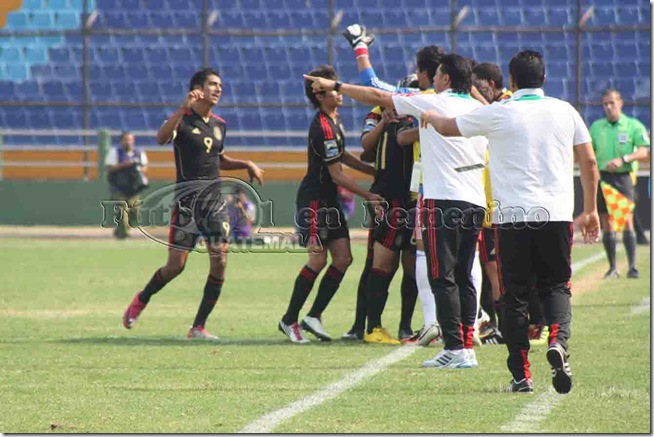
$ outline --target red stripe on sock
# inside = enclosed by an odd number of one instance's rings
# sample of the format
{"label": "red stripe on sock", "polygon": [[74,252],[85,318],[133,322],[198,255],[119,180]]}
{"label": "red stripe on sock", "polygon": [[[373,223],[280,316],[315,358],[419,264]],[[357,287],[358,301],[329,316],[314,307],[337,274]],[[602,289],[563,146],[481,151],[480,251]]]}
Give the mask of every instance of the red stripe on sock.
{"label": "red stripe on sock", "polygon": [[520,351],[523,359],[523,367],[525,378],[529,379],[531,378],[530,369],[530,364],[528,358],[528,350],[524,349]]}
{"label": "red stripe on sock", "polygon": [[327,271],[326,274],[334,278],[340,282],[342,279],[344,275],[344,273],[340,271],[336,268],[334,266],[330,266]]}
{"label": "red stripe on sock", "polygon": [[317,276],[317,273],[305,266],[301,269],[300,274],[308,280],[312,282],[314,282]]}
{"label": "red stripe on sock", "polygon": [[464,348],[468,349],[472,349],[474,345],[473,339],[474,333],[474,326],[468,326],[470,325],[462,327],[464,332],[465,332],[465,336],[463,344],[464,344]]}
{"label": "red stripe on sock", "polygon": [[561,324],[555,323],[550,326],[549,340],[548,343],[550,345],[557,342],[557,337],[560,325]]}

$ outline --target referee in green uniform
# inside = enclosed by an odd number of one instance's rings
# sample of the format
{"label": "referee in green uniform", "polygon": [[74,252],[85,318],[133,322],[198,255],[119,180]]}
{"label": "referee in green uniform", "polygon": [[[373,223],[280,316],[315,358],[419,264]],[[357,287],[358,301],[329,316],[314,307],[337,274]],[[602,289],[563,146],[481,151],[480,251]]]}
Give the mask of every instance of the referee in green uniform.
{"label": "referee in green uniform", "polygon": [[[629,199],[634,201],[634,186],[630,175],[634,161],[646,160],[649,154],[650,140],[645,126],[639,120],[627,116],[622,113],[623,101],[619,92],[614,89],[606,89],[602,96],[602,104],[606,117],[595,121],[590,128],[590,132],[600,171],[600,180],[609,183]],[[619,277],[616,265],[616,234],[612,229],[608,219],[609,215],[601,189],[598,189],[598,210],[603,233],[603,244],[606,251],[610,267],[604,277],[606,279]],[[628,278],[639,278],[639,273],[635,266],[636,237],[634,231],[632,214],[628,219],[623,234],[623,240],[627,254],[629,265],[629,270],[627,274]]]}

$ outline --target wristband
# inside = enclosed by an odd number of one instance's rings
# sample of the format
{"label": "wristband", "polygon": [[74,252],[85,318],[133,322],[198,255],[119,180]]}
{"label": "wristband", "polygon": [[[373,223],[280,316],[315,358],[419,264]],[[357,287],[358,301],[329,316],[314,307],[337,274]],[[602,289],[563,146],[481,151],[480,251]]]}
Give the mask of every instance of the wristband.
{"label": "wristband", "polygon": [[341,81],[336,81],[334,85],[333,91],[339,92],[340,89],[343,84]]}
{"label": "wristband", "polygon": [[622,160],[624,164],[628,164],[630,162],[627,160],[627,156],[629,155],[625,155],[621,157]]}
{"label": "wristband", "polygon": [[357,47],[354,48],[355,57],[358,58],[362,56],[369,56],[369,49],[367,45],[363,44],[361,46]]}

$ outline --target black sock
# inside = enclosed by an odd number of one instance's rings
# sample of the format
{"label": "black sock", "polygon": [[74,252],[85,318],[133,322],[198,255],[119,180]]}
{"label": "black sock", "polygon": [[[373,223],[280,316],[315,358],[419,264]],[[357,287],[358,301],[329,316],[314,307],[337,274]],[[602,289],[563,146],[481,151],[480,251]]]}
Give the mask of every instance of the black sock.
{"label": "black sock", "polygon": [[332,265],[330,265],[321,281],[316,298],[310,310],[307,315],[310,317],[321,318],[321,314],[326,308],[338,289],[345,273],[342,272]]}
{"label": "black sock", "polygon": [[298,321],[299,312],[306,301],[310,292],[312,289],[318,273],[314,271],[305,265],[300,272],[296,279],[290,302],[286,312],[282,319],[285,324],[290,325]]}
{"label": "black sock", "polygon": [[204,326],[208,317],[212,311],[216,303],[219,298],[224,280],[224,278],[216,278],[210,274],[205,285],[203,297],[201,302],[195,319],[193,323],[193,327]]}
{"label": "black sock", "polygon": [[371,265],[366,264],[360,278],[357,291],[357,298],[355,316],[355,320],[352,328],[361,331],[365,330],[366,312],[366,303],[367,305],[366,296],[367,286]]}
{"label": "black sock", "polygon": [[381,318],[388,296],[388,290],[394,274],[375,268],[371,268],[368,281],[367,294],[367,313],[368,323],[367,332],[371,333],[374,328],[381,327]]}
{"label": "black sock", "polygon": [[630,269],[635,268],[636,244],[636,236],[634,231],[628,230],[626,228],[623,232],[623,241],[627,255],[629,266]]}
{"label": "black sock", "polygon": [[147,304],[152,296],[162,289],[169,281],[164,279],[161,273],[161,269],[158,269],[142,291],[139,295],[139,300],[142,302]]}
{"label": "black sock", "polygon": [[399,325],[400,329],[404,329],[410,331],[412,330],[411,325],[413,315],[418,295],[418,291],[415,277],[405,272],[403,274],[401,285],[401,319]]}
{"label": "black sock", "polygon": [[608,232],[604,232],[602,240],[605,250],[607,254],[610,266],[610,270],[616,270],[616,234],[612,231]]}

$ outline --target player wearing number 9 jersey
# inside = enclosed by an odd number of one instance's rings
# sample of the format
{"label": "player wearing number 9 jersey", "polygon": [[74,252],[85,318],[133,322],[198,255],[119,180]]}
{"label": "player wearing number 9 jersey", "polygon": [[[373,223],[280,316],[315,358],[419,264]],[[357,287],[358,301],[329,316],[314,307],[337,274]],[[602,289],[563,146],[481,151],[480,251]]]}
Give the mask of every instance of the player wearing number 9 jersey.
{"label": "player wearing number 9 jersey", "polygon": [[203,328],[221,293],[226,265],[229,233],[229,223],[225,202],[221,193],[220,170],[247,170],[251,181],[255,179],[262,185],[263,171],[250,161],[243,161],[229,158],[224,152],[223,143],[226,131],[225,121],[210,111],[218,102],[222,93],[222,81],[217,71],[205,69],[194,74],[190,81],[189,91],[183,104],[162,126],[157,133],[157,143],[163,144],[173,141],[177,176],[169,236],[169,249],[167,263],[157,270],[141,292],[137,293],[123,315],[123,325],[130,330],[152,296],[183,271],[188,256],[200,236],[205,236],[210,257],[210,271],[205,286],[203,296],[193,324],[187,334],[187,338],[218,339]]}

